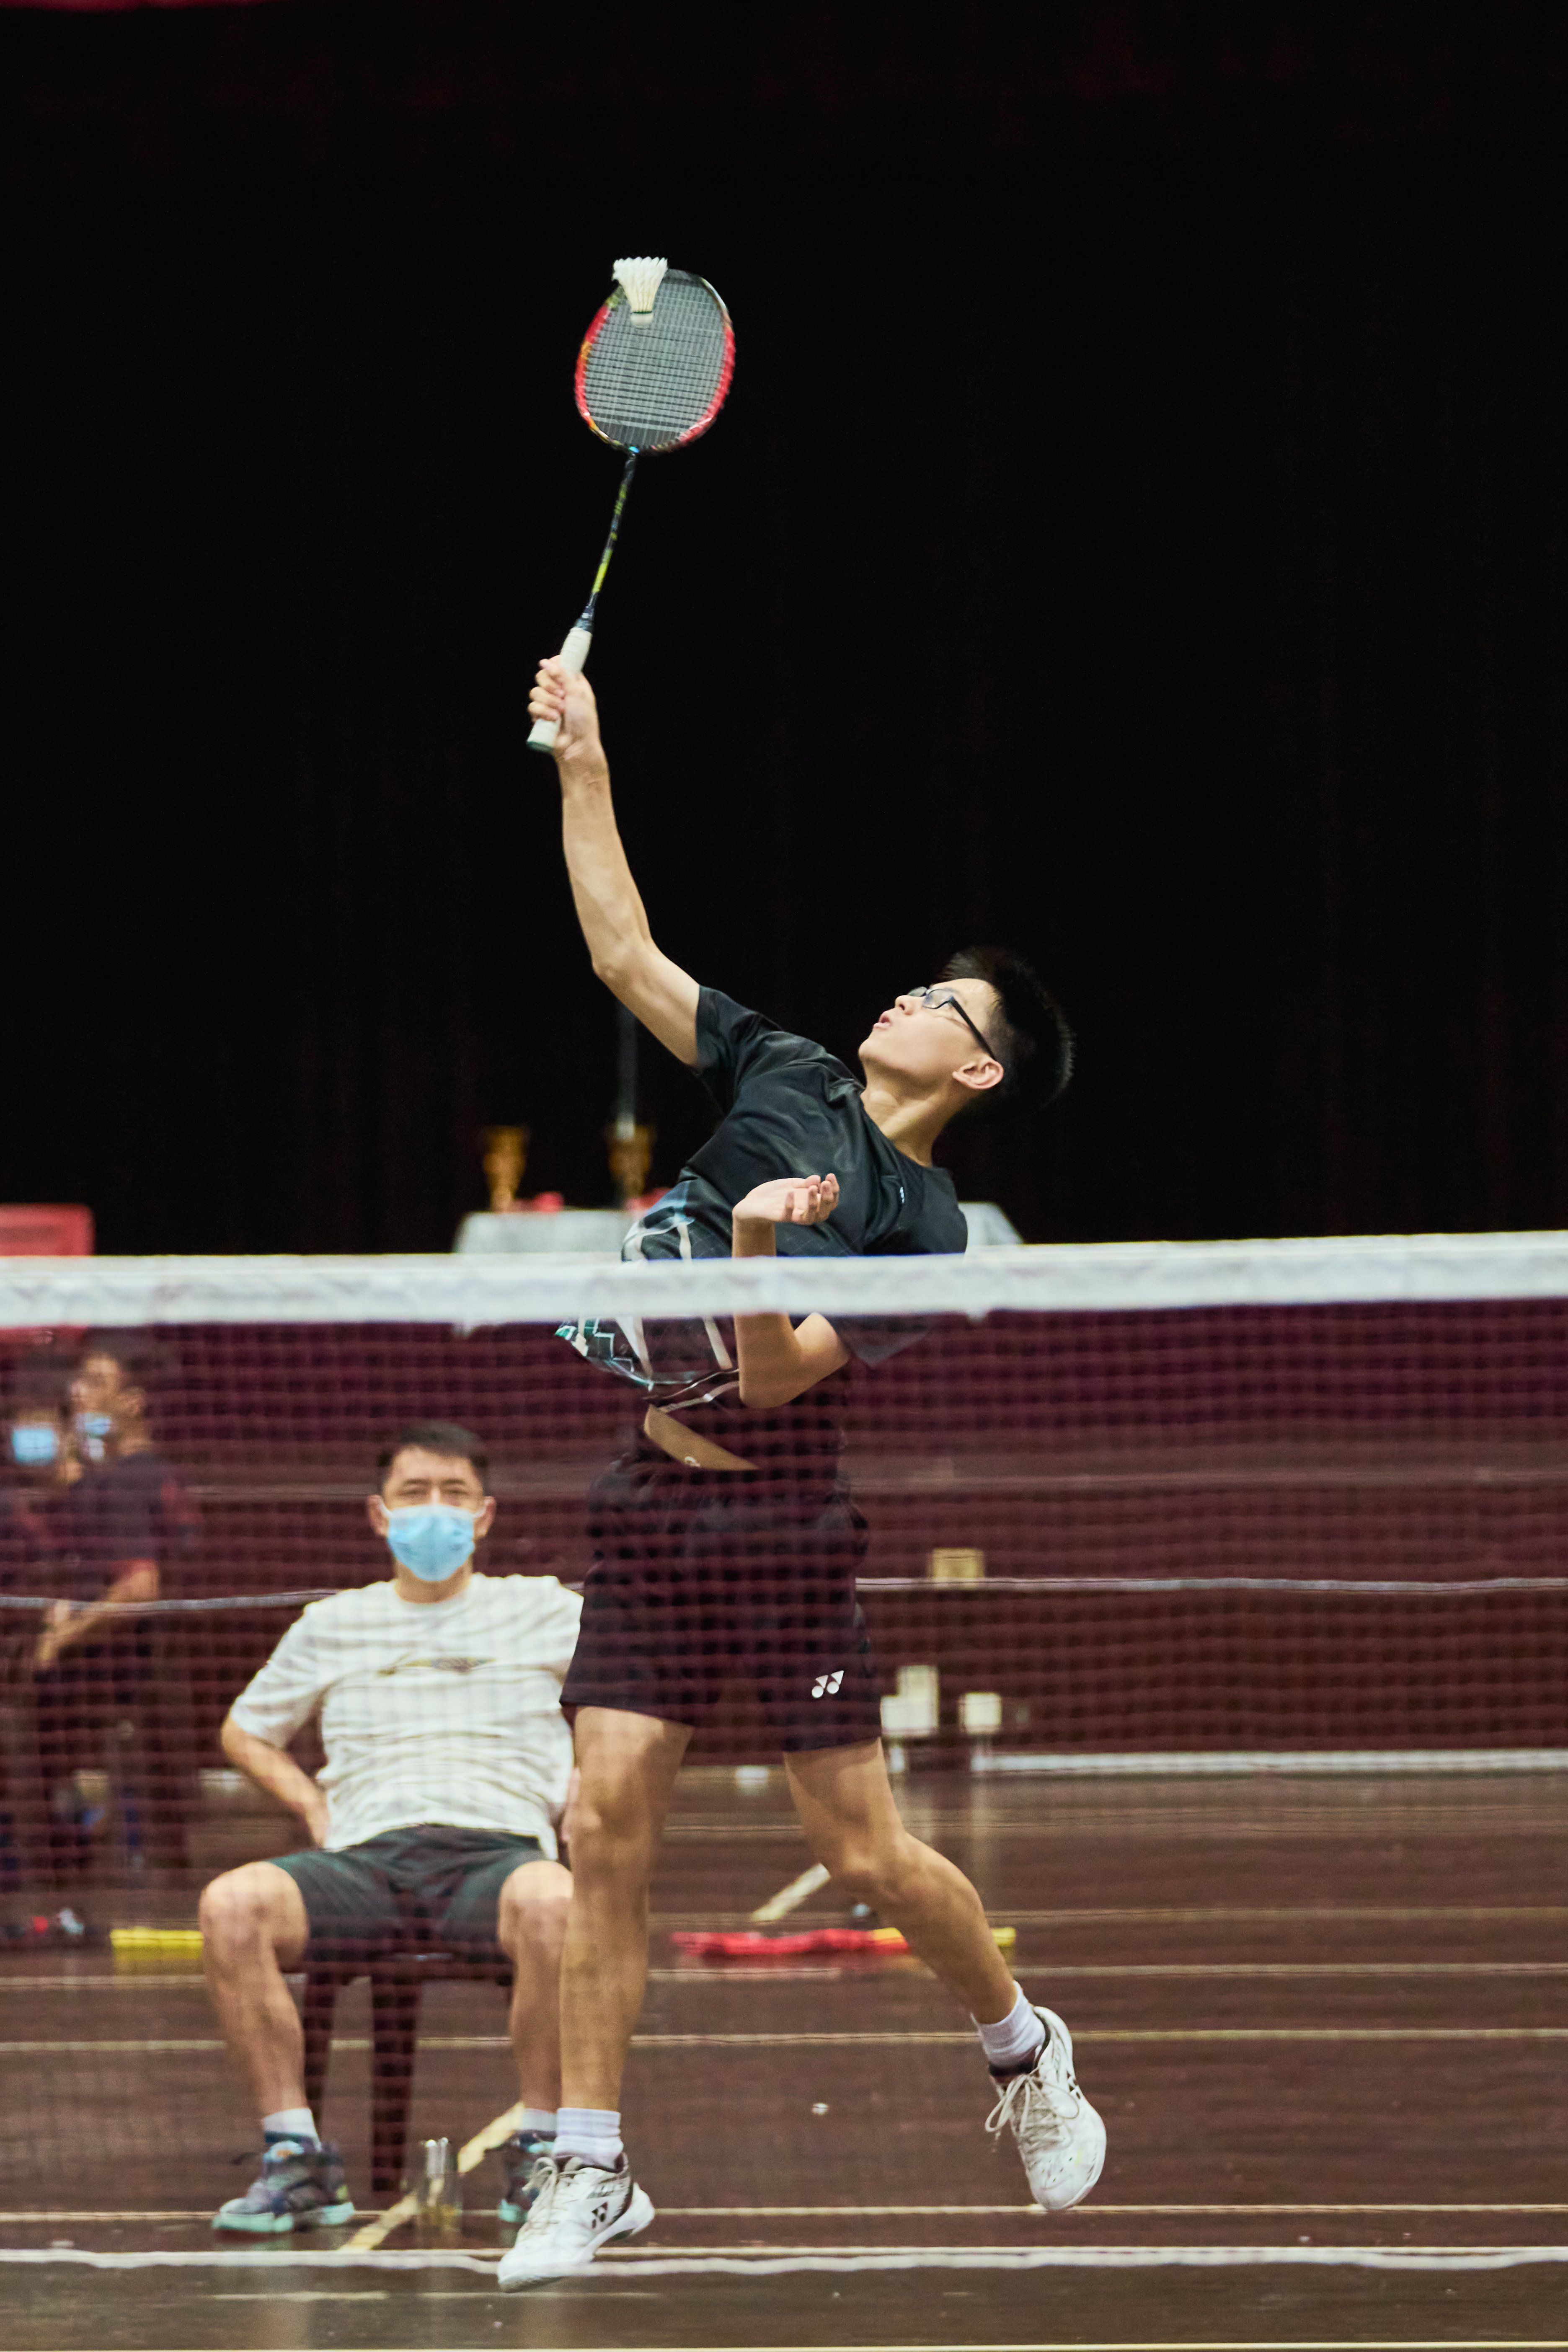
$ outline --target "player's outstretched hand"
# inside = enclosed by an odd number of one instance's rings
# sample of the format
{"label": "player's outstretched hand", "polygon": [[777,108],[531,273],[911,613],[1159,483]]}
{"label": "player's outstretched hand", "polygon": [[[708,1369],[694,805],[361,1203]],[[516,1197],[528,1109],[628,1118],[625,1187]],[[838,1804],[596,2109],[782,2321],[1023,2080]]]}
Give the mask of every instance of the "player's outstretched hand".
{"label": "player's outstretched hand", "polygon": [[567,672],[559,656],[552,656],[542,661],[528,701],[531,720],[555,719],[559,729],[552,752],[557,761],[601,750],[595,692],[584,676]]}
{"label": "player's outstretched hand", "polygon": [[832,1173],[823,1177],[814,1175],[780,1178],[755,1187],[731,1212],[734,1223],[817,1224],[828,1220],[840,1199],[838,1181]]}

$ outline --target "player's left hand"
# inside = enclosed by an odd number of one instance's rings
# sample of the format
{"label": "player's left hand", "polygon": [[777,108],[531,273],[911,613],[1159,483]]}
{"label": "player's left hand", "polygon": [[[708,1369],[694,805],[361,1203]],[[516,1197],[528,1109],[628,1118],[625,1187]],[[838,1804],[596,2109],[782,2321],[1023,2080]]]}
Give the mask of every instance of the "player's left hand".
{"label": "player's left hand", "polygon": [[64,1645],[64,1631],[74,1612],[73,1604],[67,1601],[55,1601],[45,1612],[34,1654],[35,1671],[47,1672],[56,1662]]}
{"label": "player's left hand", "polygon": [[754,1188],[732,1211],[733,1221],[811,1225],[825,1223],[832,1214],[839,1201],[838,1179],[831,1173],[825,1176],[809,1175],[774,1179]]}

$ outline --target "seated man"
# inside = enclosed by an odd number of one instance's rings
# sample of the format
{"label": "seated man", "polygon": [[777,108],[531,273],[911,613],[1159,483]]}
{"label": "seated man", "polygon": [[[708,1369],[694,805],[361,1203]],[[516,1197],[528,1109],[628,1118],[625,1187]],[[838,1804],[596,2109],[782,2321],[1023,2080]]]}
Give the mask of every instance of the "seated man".
{"label": "seated man", "polygon": [[[473,1553],[495,1518],[482,1442],[457,1424],[431,1422],[408,1428],[380,1454],[380,1491],[367,1504],[372,1525],[394,1555],[393,1578],[308,1606],[231,1708],[221,1738],[228,1759],[300,1816],[310,1848],[224,1874],[205,1888],[200,1913],[209,1990],[234,2063],[259,2114],[265,2149],[259,2179],[216,2216],[216,2228],[266,2234],[348,2220],[353,2211],[337,2148],[321,2141],[305,2098],[302,2024],[283,1977],[310,1953],[356,1952],[421,1938],[504,1948],[514,1969],[510,2026],[524,2116],[501,2152],[506,2173],[501,2218],[522,2220],[534,2164],[552,2147],[559,2094],[558,1969],[571,1887],[554,1837],[568,1798],[573,1748],[559,1695],[575,1643],[581,1602],[552,1578],[476,1574]],[[319,1709],[325,1766],[314,1780],[288,1754],[286,1744]]]}

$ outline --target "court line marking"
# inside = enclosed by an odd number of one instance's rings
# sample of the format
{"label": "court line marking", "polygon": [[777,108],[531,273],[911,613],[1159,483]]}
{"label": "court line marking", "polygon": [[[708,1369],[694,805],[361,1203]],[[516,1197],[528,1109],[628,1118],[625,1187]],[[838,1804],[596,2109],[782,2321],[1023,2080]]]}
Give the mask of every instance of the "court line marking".
{"label": "court line marking", "polygon": [[[1261,1922],[1299,1925],[1328,1920],[1349,1922],[1381,1921],[1549,1920],[1558,1922],[1568,1919],[1568,1906],[1400,1906],[1308,1904],[1285,1906],[1170,1906],[1059,1910],[998,1909],[988,1915],[994,1925],[1052,1926]],[[653,1914],[650,1924],[654,1931],[743,1927],[754,1914],[712,1912]]]}
{"label": "court line marking", "polygon": [[[1395,1960],[1095,1963],[1023,1962],[1014,1973],[1077,1979],[1414,1977],[1501,1976],[1546,1978],[1568,1976],[1568,1960]],[[857,1963],[863,1956],[823,1954],[815,1972],[808,1955],[773,1967],[765,1961],[738,1961],[729,1969],[699,1957],[674,1968],[648,1969],[649,1981],[683,1983],[793,1979],[808,1984],[825,1976],[869,1973]],[[0,1979],[0,1992],[179,1990],[205,1993],[205,1979],[199,1977],[127,1979],[110,1978],[13,1980]],[[866,1953],[863,1959],[885,1964],[914,1958],[911,1953],[883,1950]]]}
{"label": "court line marking", "polygon": [[[992,2271],[1202,2269],[1292,2267],[1370,2269],[1395,2273],[1494,2272],[1531,2266],[1568,2264],[1568,2245],[1401,2248],[1289,2245],[1037,2248],[967,2247],[790,2249],[715,2248],[672,2254],[659,2250],[607,2250],[592,2267],[594,2274],[639,2277],[768,2276],[816,2272],[829,2274],[923,2270]],[[130,2251],[0,2248],[0,2264],[37,2267],[56,2263],[111,2271],[152,2268],[215,2269],[343,2269],[348,2249],[279,2252],[272,2248]],[[462,2250],[381,2248],[350,2256],[353,2266],[389,2271],[458,2270],[492,2279],[501,2250],[484,2255]]]}
{"label": "court line marking", "polygon": [[[1281,2216],[1376,2213],[1568,2214],[1568,2202],[1536,2204],[1345,2203],[1342,2204],[1107,2204],[1097,2201],[1073,2216],[1076,2221],[1110,2214],[1152,2214],[1247,2217],[1251,2214]],[[661,2204],[658,2214],[669,2218],[848,2218],[878,2216],[963,2217],[969,2215],[1039,2217],[1040,2209],[1031,2202],[1009,2205],[976,2205],[733,2206],[720,2208],[679,2208]]]}
{"label": "court line marking", "polygon": [[1026,1964],[1017,1973],[1048,1974],[1067,1978],[1262,1978],[1357,1976],[1389,1977],[1438,1977],[1482,1975],[1552,1977],[1568,1975],[1568,1961],[1444,1961],[1250,1962],[1175,1962],[1081,1964],[1058,1965],[1054,1963]]}
{"label": "court line marking", "polygon": [[[1568,2202],[1458,2203],[1447,2202],[1236,2203],[1108,2203],[1098,2200],[1073,2213],[1073,2222],[1115,2215],[1247,2218],[1373,2214],[1568,2215]],[[1039,2218],[1040,2209],[1032,2202],[1012,2204],[750,2206],[688,2208],[661,2204],[658,2211],[662,2219],[840,2218]],[[211,2208],[73,2210],[32,2210],[0,2212],[0,2225],[93,2224],[117,2222],[209,2222]],[[394,2209],[358,2209],[361,2221],[390,2221]],[[477,2145],[493,2126],[487,2126],[463,2151]]]}
{"label": "court line marking", "polygon": [[[1068,1979],[1268,1978],[1514,1976],[1522,1977],[1568,1977],[1568,1961],[1353,1961],[1277,1962],[1023,1963],[1013,1972]],[[721,1955],[710,1960],[695,1956],[688,1966],[647,1971],[650,1979],[668,1982],[738,1982],[763,1977],[806,1977],[803,1956],[796,1965],[773,1967],[741,1958],[725,1968]],[[866,1953],[866,1959],[901,1960],[915,1955],[886,1949]],[[843,1966],[844,1956],[839,1956],[838,1974],[854,1975],[863,1971]]]}
{"label": "court line marking", "polygon": [[[1185,1980],[1189,1978],[1253,1978],[1264,1984],[1275,1978],[1515,1976],[1537,1979],[1568,1975],[1568,1959],[1152,1959],[1133,1961],[1037,1961],[1016,1963],[1012,1976],[1045,1976],[1079,1980],[1101,1978],[1132,1980]],[[826,1952],[777,1960],[693,1957],[674,1969],[647,1969],[650,1985],[714,1985],[718,1983],[794,1983],[816,1986],[830,1979],[868,1977],[915,1959],[911,1952]],[[115,1978],[37,1978],[31,1984],[0,1982],[0,1992],[208,1992],[199,1975],[194,1981],[180,1978],[145,1978],[127,1983]]]}
{"label": "court line marking", "polygon": [[[1074,2042],[1145,2043],[1551,2041],[1568,2040],[1568,2026],[1356,2026],[1315,2027],[1185,2027],[1164,2029],[1075,2028]],[[631,2046],[645,2049],[724,2047],[974,2046],[973,2032],[945,2031],[822,2032],[778,2032],[636,2034]],[[89,2041],[0,2041],[0,2055],[192,2054],[221,2053],[225,2043],[216,2039]],[[420,2047],[428,2050],[509,2050],[509,2036],[421,2036]],[[364,2052],[373,2047],[369,2037],[333,2037],[334,2052]]]}
{"label": "court line marking", "polygon": [[[1131,1959],[1051,1961],[1038,1959],[1012,1969],[1016,1976],[1147,1978],[1201,1976],[1568,1976],[1568,1959]],[[828,1976],[868,1976],[865,1961],[883,1966],[914,1958],[911,1952],[884,1952],[843,1954],[804,1955],[771,1965],[766,1959],[737,1959],[728,1968],[721,1959],[690,1959],[676,1969],[648,1969],[648,1984],[689,1986],[698,1983],[763,1983],[792,1978],[805,1986]],[[0,1992],[208,1992],[205,1978],[33,1978],[33,1983],[8,1983],[0,1977]]]}

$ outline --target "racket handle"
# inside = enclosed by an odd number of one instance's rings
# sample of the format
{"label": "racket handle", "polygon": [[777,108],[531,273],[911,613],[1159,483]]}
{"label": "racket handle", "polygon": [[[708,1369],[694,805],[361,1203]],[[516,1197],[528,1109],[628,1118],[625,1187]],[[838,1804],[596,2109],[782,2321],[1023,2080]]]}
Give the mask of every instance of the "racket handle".
{"label": "racket handle", "polygon": [[[559,657],[570,676],[583,673],[592,642],[592,632],[579,624],[573,626],[564,642]],[[552,718],[535,722],[527,741],[529,748],[544,752],[552,751],[558,734],[558,722]]]}

